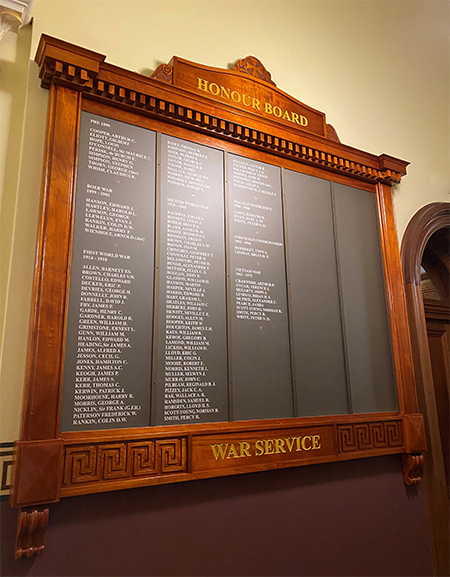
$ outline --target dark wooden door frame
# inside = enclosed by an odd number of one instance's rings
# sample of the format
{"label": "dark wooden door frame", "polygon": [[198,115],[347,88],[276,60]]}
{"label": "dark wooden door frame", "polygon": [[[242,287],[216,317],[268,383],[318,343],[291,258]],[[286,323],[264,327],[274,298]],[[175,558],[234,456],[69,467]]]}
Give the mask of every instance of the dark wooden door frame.
{"label": "dark wooden door frame", "polygon": [[424,482],[432,543],[434,572],[436,575],[449,576],[449,526],[448,497],[444,464],[439,428],[431,361],[428,343],[426,320],[421,285],[420,267],[425,248],[432,235],[439,230],[450,226],[450,203],[439,202],[426,205],[415,214],[408,225],[402,241],[401,252],[406,294],[406,298],[413,354],[414,368],[420,411],[424,413],[428,448],[424,465]]}

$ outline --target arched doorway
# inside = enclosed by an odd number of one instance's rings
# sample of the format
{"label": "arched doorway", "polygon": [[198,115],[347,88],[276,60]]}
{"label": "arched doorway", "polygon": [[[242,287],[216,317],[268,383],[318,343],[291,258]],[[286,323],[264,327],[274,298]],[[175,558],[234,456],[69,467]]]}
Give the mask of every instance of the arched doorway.
{"label": "arched doorway", "polygon": [[450,275],[449,235],[450,225],[450,203],[432,203],[420,209],[411,220],[404,234],[401,251],[416,382],[420,410],[424,414],[428,448],[424,466],[424,480],[433,549],[435,575],[449,575],[449,517],[448,513],[449,479],[449,445],[450,309],[449,279]]}

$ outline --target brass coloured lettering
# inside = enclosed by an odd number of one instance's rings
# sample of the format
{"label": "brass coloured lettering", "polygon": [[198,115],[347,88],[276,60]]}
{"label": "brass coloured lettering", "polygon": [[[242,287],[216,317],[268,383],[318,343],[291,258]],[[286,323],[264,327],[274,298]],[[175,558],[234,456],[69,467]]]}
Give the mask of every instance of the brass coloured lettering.
{"label": "brass coloured lettering", "polygon": [[253,97],[252,98],[252,107],[256,109],[261,111],[260,105],[260,101],[257,99]]}
{"label": "brass coloured lettering", "polygon": [[286,438],[286,444],[289,452],[293,452],[292,451],[294,445],[295,439],[295,437],[293,438]]}
{"label": "brass coloured lettering", "polygon": [[[212,82],[197,77],[198,82],[197,89],[230,100],[230,99],[237,103],[242,103],[243,105],[276,117],[281,118],[295,124],[302,126],[308,126],[308,120],[305,116],[286,110],[283,111],[280,106],[274,106],[268,102],[261,103],[258,99],[231,89],[224,87]],[[263,110],[261,107],[263,105]]]}
{"label": "brass coloured lettering", "polygon": [[286,451],[285,447],[284,449],[285,439],[275,439],[275,452],[278,453],[282,452],[285,453]]}
{"label": "brass coloured lettering", "polygon": [[311,450],[312,446],[313,445],[306,446],[306,443],[307,439],[311,440],[311,436],[305,436],[304,438],[303,436],[301,443],[302,449],[307,450],[305,451]]}
{"label": "brass coloured lettering", "polygon": [[228,442],[225,446],[225,448],[223,444],[219,444],[211,445],[211,446],[215,459],[218,460],[219,456],[223,459],[225,458],[226,452],[228,446]]}
{"label": "brass coloured lettering", "polygon": [[219,443],[210,445],[215,460],[220,460],[248,457],[259,457],[265,455],[298,452],[302,451],[319,450],[322,448],[320,435],[305,435],[305,436],[277,438],[271,439],[258,439],[253,443],[246,441],[238,441],[235,443]]}
{"label": "brass coloured lettering", "polygon": [[319,435],[315,435],[311,438],[313,439],[312,448],[313,449],[319,449],[321,448],[320,437]]}
{"label": "brass coloured lettering", "polygon": [[250,443],[244,441],[240,442],[239,441],[240,449],[240,457],[247,456],[251,457],[251,454],[249,450],[250,448]]}
{"label": "brass coloured lettering", "polygon": [[273,439],[267,439],[264,441],[265,447],[265,454],[273,454],[274,452],[273,446],[272,445],[274,441]]}
{"label": "brass coloured lettering", "polygon": [[234,444],[233,443],[230,445],[230,449],[228,454],[227,459],[239,456],[236,449]]}

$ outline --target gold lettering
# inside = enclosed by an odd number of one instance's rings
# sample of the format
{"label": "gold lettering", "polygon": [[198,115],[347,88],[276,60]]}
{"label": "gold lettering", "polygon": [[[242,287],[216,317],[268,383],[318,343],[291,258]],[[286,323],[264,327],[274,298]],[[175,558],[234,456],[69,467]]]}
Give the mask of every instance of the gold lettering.
{"label": "gold lettering", "polygon": [[321,447],[320,439],[320,435],[314,435],[312,438],[312,449],[320,449]]}
{"label": "gold lettering", "polygon": [[209,90],[212,94],[217,95],[220,93],[220,89],[218,85],[215,83],[211,83],[209,86]]}
{"label": "gold lettering", "polygon": [[[239,93],[238,91],[227,88],[197,77],[198,83],[197,89],[208,92],[216,96],[220,95],[222,98],[231,99],[235,102],[238,103],[242,102],[245,106],[250,107],[258,111],[262,111],[260,100],[249,95]],[[299,125],[304,126],[308,126],[308,119],[304,116],[298,114],[287,110],[283,112],[283,110],[278,106],[273,106],[268,102],[264,102],[264,112],[275,116]]]}
{"label": "gold lettering", "polygon": [[[268,439],[263,440],[261,439],[255,441],[255,450],[254,455],[258,456],[284,453],[293,451],[295,446],[295,451],[305,451],[322,449],[320,435],[303,436]],[[252,457],[251,443],[246,441],[239,441],[235,443],[230,443],[210,444],[215,460],[248,457]]]}
{"label": "gold lettering", "polygon": [[292,438],[286,438],[286,443],[289,452],[293,452],[292,451],[294,444],[296,438],[294,437]]}
{"label": "gold lettering", "polygon": [[311,449],[312,448],[311,444],[308,448],[305,443],[307,439],[311,440],[311,436],[304,436],[302,439],[301,444],[303,449],[307,451]]}
{"label": "gold lettering", "polygon": [[298,124],[303,126],[307,126],[308,124],[308,120],[307,118],[303,116],[299,116],[297,113],[291,112],[292,120],[292,122],[294,122]]}
{"label": "gold lettering", "polygon": [[237,452],[236,448],[233,443],[230,446],[230,448],[228,454],[227,459],[232,458],[239,457],[239,456]]}
{"label": "gold lettering", "polygon": [[255,454],[256,456],[260,456],[264,454],[263,440],[257,440],[255,443]]}
{"label": "gold lettering", "polygon": [[237,103],[241,101],[241,96],[239,92],[235,91],[231,92],[231,98]]}
{"label": "gold lettering", "polygon": [[240,448],[240,457],[244,457],[246,456],[251,457],[251,454],[249,450],[250,449],[250,445],[248,442],[242,441],[243,442],[239,442]]}
{"label": "gold lettering", "polygon": [[[277,117],[281,117],[282,115],[282,109],[280,107],[276,106],[274,106],[273,109],[273,114]],[[277,112],[278,110],[279,112],[279,113]]]}
{"label": "gold lettering", "polygon": [[212,449],[215,459],[218,460],[219,456],[223,459],[224,459],[226,454],[226,450],[228,446],[228,442],[225,445],[221,444],[210,445]]}
{"label": "gold lettering", "polygon": [[275,439],[275,452],[277,453],[281,453],[279,452],[285,453],[286,451],[286,449],[284,447],[285,439]]}
{"label": "gold lettering", "polygon": [[200,78],[198,78],[198,89],[200,90],[207,91],[208,89],[208,81],[204,80]]}
{"label": "gold lettering", "polygon": [[252,97],[252,107],[256,109],[261,111],[260,105],[260,101],[257,99]]}
{"label": "gold lettering", "polygon": [[[265,442],[265,454],[272,454],[274,453],[273,444],[273,439],[266,439]],[[269,450],[269,446],[270,444],[270,448]]]}

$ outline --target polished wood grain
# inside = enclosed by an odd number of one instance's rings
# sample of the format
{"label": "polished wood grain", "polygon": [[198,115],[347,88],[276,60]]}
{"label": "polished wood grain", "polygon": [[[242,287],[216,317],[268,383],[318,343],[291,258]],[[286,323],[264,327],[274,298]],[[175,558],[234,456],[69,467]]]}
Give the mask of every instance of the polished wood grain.
{"label": "polished wood grain", "polygon": [[192,472],[232,470],[238,472],[244,468],[250,471],[266,470],[289,464],[298,465],[306,461],[313,462],[323,462],[334,458],[337,452],[335,431],[333,425],[327,425],[320,427],[311,427],[291,428],[281,431],[276,429],[262,432],[255,432],[193,436],[192,453],[193,457]]}
{"label": "polished wood grain", "polygon": [[71,240],[71,224],[77,151],[78,126],[80,105],[80,93],[53,84],[49,100],[49,121],[46,146],[42,200],[35,274],[28,358],[22,420],[21,440],[54,439],[59,435],[59,422],[60,378],[65,317],[66,295],[69,261],[69,248]]}
{"label": "polished wood grain", "polygon": [[14,452],[13,480],[12,484],[13,488],[11,495],[11,505],[15,507],[55,502],[59,501],[62,481],[63,463],[63,448],[64,444],[62,439],[47,439],[39,441],[19,441],[15,443]]}
{"label": "polished wood grain", "polygon": [[253,56],[248,56],[243,59],[239,59],[233,67],[232,70],[237,71],[250,76],[254,78],[257,78],[265,82],[272,84],[276,86],[275,82],[272,79],[271,74],[263,65],[261,61]]}
{"label": "polished wood grain", "polygon": [[417,484],[421,482],[422,478],[422,473],[424,460],[424,456],[421,454],[403,454],[403,458],[404,480],[405,484],[409,486]]}
{"label": "polished wood grain", "polygon": [[199,96],[205,96],[220,103],[245,111],[250,115],[254,115],[265,118],[290,128],[301,127],[304,131],[326,137],[326,127],[325,114],[314,109],[300,102],[277,88],[270,75],[259,60],[254,57],[248,57],[242,60],[231,70],[216,69],[196,63],[174,56],[169,64],[173,70],[172,77],[172,84],[177,87]]}
{"label": "polished wood grain", "polygon": [[[353,415],[292,419],[255,421],[164,427],[72,433],[64,433],[64,478],[60,496],[65,496],[176,482],[186,480],[312,464],[399,453],[405,452],[405,428],[398,414]],[[256,440],[282,439],[316,435],[321,437],[321,450],[301,449],[287,452],[288,443],[278,450],[249,458],[215,459],[210,445],[250,443],[254,454]],[[416,415],[419,424],[422,415]]]}
{"label": "polished wood grain", "polygon": [[445,321],[448,321],[450,317],[450,305],[446,304],[439,301],[428,299],[430,300],[424,300],[424,307],[425,315],[427,319],[433,319]]}
{"label": "polished wood grain", "polygon": [[29,509],[19,509],[18,525],[16,539],[14,555],[16,560],[24,556],[30,557],[34,555],[42,555],[44,548],[44,534],[48,523],[49,515],[49,509],[46,507],[41,508],[33,507]]}
{"label": "polished wood grain", "polygon": [[421,451],[426,451],[427,447],[423,417],[419,412],[418,414],[408,414],[404,415],[403,421],[405,445],[406,452],[411,453]]}
{"label": "polished wood grain", "polygon": [[377,197],[380,235],[386,282],[386,288],[391,328],[393,353],[397,384],[399,405],[400,411],[413,414],[418,412],[418,408],[412,352],[409,334],[408,318],[406,309],[404,284],[396,230],[391,187],[379,183],[377,191]]}
{"label": "polished wood grain", "polygon": [[449,468],[450,454],[449,438],[450,432],[450,417],[449,413],[450,379],[450,320],[447,316],[447,319],[440,322],[427,318],[427,333],[432,367],[434,388],[438,417],[438,423],[440,432],[442,452],[444,461],[444,467],[446,472],[448,493],[450,494],[450,466]]}
{"label": "polished wood grain", "polygon": [[[215,102],[205,93],[190,92],[171,83],[169,69],[160,68],[156,78],[148,78],[101,61],[102,55],[92,52],[90,66],[83,66],[89,52],[84,49],[78,64],[75,57],[78,47],[47,36],[41,42],[36,59],[41,69],[46,71],[42,86],[47,87],[51,82],[61,84],[83,92],[83,97],[106,103],[111,107],[137,111],[140,115],[154,118],[161,117],[168,123],[188,126],[195,131],[213,134],[224,140],[240,142],[246,146],[269,151],[276,155],[293,159],[304,164],[320,166],[323,170],[348,174],[355,179],[376,182],[397,183],[405,173],[408,163],[385,154],[376,156],[339,143],[335,138],[327,138],[326,124],[320,134],[306,132],[302,126],[279,119],[273,115],[258,115],[256,110],[237,109],[226,102]],[[203,70],[210,70],[225,79],[238,78],[237,89],[244,75],[237,72],[198,65]],[[69,54],[67,58],[58,60],[50,49],[53,41],[60,51],[66,49]],[[272,94],[282,92],[267,83],[253,78],[252,83],[260,84]],[[324,122],[326,116],[319,112]],[[99,66],[98,73],[93,72]]]}
{"label": "polished wood grain", "polygon": [[[432,236],[439,231],[450,227],[450,203],[432,203],[419,210],[409,223],[403,238],[401,252],[406,288],[406,301],[408,313],[419,406],[424,415],[428,451],[424,463],[424,482],[427,501],[428,515],[431,529],[434,571],[436,575],[448,575],[450,570],[449,555],[449,528],[448,497],[445,466],[439,420],[439,416],[434,382],[432,361],[428,341],[427,323],[422,293],[420,268],[426,245]],[[441,308],[437,300],[436,307]]]}
{"label": "polished wood grain", "polygon": [[[47,138],[40,229],[37,253],[24,406],[20,439],[18,443],[11,503],[14,507],[54,502],[61,497],[310,464],[394,454],[416,454],[425,448],[422,417],[418,412],[402,275],[393,212],[391,187],[405,175],[408,162],[385,155],[376,156],[341,143],[334,128],[326,124],[326,116],[279,90],[262,64],[254,56],[241,60],[233,70],[215,69],[176,58],[169,64],[160,65],[151,79],[106,63],[104,55],[43,35],[36,55],[43,87],[50,89]],[[376,195],[399,401],[399,412],[250,421],[60,433],[59,422],[73,221],[74,188],[77,158],[79,117],[82,110],[231,152],[253,159],[365,190]],[[257,100],[290,112],[284,119],[270,113],[270,108],[234,104],[198,88],[198,76]],[[293,121],[292,113],[309,115],[307,127]],[[227,447],[228,454],[216,459],[211,445]],[[258,440],[263,444],[264,454],[256,455]],[[301,450],[287,450],[298,442]],[[405,459],[408,468],[412,459]]]}

